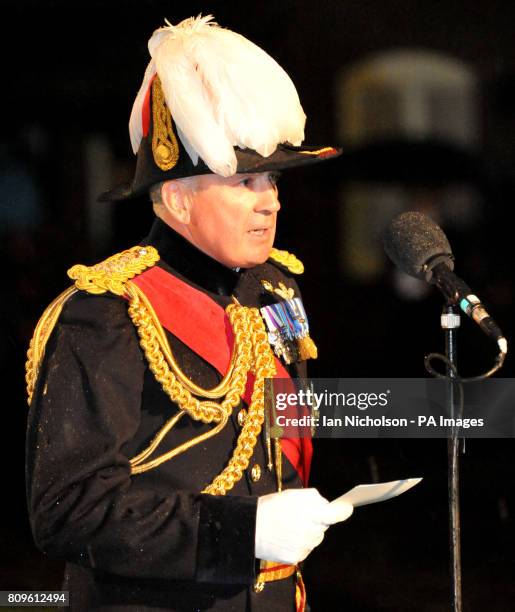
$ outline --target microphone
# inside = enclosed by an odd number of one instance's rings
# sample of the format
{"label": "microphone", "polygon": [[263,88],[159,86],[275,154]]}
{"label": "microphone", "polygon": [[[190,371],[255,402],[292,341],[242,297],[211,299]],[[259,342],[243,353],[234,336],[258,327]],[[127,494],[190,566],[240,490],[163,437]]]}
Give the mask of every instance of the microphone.
{"label": "microphone", "polygon": [[496,341],[502,354],[507,354],[507,341],[499,327],[488,313],[479,299],[464,282],[454,272],[454,259],[450,245],[442,229],[433,221],[423,214],[411,211],[395,217],[384,234],[384,247],[387,254],[396,266],[409,275],[436,285],[448,302],[458,305],[464,313],[475,321],[487,335]]}

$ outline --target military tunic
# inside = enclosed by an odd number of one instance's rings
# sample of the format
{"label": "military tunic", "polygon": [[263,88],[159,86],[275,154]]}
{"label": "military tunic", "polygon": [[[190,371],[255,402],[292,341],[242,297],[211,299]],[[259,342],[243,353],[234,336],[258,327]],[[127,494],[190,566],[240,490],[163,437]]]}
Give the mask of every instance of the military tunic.
{"label": "military tunic", "polygon": [[[158,430],[178,410],[153,377],[140,346],[136,330],[128,315],[126,300],[112,294],[94,295],[79,291],[68,300],[48,342],[35,389],[29,416],[27,447],[27,488],[30,519],[36,543],[47,555],[66,560],[64,588],[70,591],[71,610],[214,611],[294,610],[294,577],[266,584],[263,592],[254,592],[257,564],[254,554],[255,519],[258,496],[276,491],[276,475],[268,470],[263,435],[259,439],[246,474],[225,497],[199,493],[227,464],[241,428],[237,407],[225,428],[217,435],[150,471],[131,476],[129,459],[146,448]],[[270,262],[247,270],[234,271],[211,259],[157,219],[145,243],[158,249],[162,269],[209,296],[224,309],[235,295],[242,305],[260,307],[278,300],[263,290],[262,279],[299,290],[289,272]],[[221,378],[216,370],[176,337],[166,332],[176,359],[186,376],[204,388],[214,387]],[[159,452],[166,451],[213,427],[184,416],[166,437]],[[283,488],[302,486],[298,473],[283,455]],[[304,376],[304,363],[288,366],[291,376]]]}

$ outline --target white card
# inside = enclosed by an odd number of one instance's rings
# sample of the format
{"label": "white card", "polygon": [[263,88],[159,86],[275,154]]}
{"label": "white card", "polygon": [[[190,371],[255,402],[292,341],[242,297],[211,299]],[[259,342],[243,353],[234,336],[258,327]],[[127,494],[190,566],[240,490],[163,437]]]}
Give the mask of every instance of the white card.
{"label": "white card", "polygon": [[423,478],[409,478],[407,479],[399,480],[382,483],[363,485],[359,485],[353,488],[341,496],[332,501],[330,505],[336,507],[342,502],[350,503],[355,507],[369,504],[387,500],[397,496],[405,492],[420,482]]}

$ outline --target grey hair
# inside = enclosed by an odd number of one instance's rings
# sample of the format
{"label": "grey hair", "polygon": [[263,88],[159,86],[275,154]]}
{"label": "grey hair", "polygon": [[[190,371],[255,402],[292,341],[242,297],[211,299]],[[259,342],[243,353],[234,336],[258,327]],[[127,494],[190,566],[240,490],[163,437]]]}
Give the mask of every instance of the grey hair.
{"label": "grey hair", "polygon": [[[162,181],[155,184],[149,189],[150,198],[154,206],[159,206],[163,204],[161,192],[163,184],[167,181]],[[173,179],[177,182],[179,182],[186,186],[190,192],[195,193],[197,186],[197,176],[192,176],[179,179]]]}

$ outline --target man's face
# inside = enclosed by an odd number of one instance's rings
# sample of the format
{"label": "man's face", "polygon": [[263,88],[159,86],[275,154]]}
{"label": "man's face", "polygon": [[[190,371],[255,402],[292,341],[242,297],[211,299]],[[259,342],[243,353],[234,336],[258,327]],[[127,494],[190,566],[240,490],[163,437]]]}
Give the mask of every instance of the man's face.
{"label": "man's face", "polygon": [[224,178],[217,175],[202,175],[197,178],[196,185],[191,196],[190,221],[188,228],[190,241],[201,250],[224,265],[231,268],[240,267],[247,268],[263,263],[268,257],[275,238],[277,214],[280,208],[276,183],[277,173],[254,173],[252,174],[237,174],[232,177]]}

